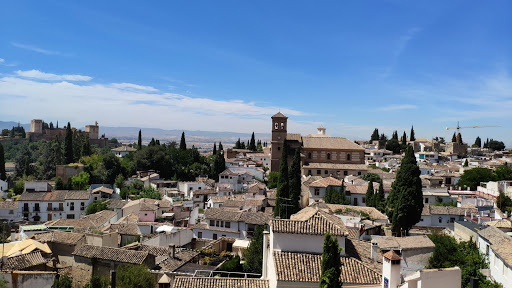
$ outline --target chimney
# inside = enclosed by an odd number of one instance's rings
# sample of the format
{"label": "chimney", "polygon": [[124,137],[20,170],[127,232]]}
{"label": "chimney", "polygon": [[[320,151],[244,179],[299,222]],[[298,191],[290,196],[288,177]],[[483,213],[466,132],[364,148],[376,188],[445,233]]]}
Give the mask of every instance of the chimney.
{"label": "chimney", "polygon": [[262,279],[267,279],[267,266],[269,250],[268,244],[269,238],[269,233],[268,231],[264,231],[263,234],[263,257],[262,266],[263,264],[262,271]]}
{"label": "chimney", "polygon": [[477,215],[478,220],[478,224],[481,224],[481,219],[480,215]]}
{"label": "chimney", "polygon": [[17,241],[16,240],[16,231],[13,229],[11,229],[11,242]]}
{"label": "chimney", "polygon": [[371,258],[376,261],[377,261],[379,256],[378,249],[378,243],[376,242],[371,242]]}
{"label": "chimney", "polygon": [[169,253],[169,257],[173,258],[174,260],[175,256],[175,252],[176,248],[175,249],[175,244],[169,244],[169,248],[170,252]]}

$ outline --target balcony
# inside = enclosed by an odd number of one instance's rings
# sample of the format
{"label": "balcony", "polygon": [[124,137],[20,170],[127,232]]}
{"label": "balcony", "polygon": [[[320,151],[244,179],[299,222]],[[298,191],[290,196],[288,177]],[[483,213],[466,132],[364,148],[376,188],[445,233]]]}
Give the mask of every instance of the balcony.
{"label": "balcony", "polygon": [[40,212],[40,208],[38,207],[34,207],[33,210],[33,212]]}

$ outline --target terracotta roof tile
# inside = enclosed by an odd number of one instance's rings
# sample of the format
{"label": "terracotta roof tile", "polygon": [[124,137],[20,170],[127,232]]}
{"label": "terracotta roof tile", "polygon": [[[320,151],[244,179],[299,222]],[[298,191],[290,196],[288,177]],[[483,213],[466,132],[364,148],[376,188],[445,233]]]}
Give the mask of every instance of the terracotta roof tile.
{"label": "terracotta roof tile", "polygon": [[50,242],[66,244],[70,245],[74,245],[76,244],[85,237],[85,235],[80,233],[67,232],[59,231],[49,231],[47,232],[34,234],[32,237],[36,240],[37,240],[41,242]]}
{"label": "terracotta roof tile", "polygon": [[274,233],[306,234],[309,235],[324,235],[328,232],[333,235],[342,236],[347,236],[347,230],[343,222],[339,217],[326,213],[322,211],[318,211],[306,220],[273,219],[271,221],[271,226]]}
{"label": "terracotta roof tile", "polygon": [[177,288],[188,288],[192,287],[197,288],[223,288],[227,287],[242,288],[269,288],[269,281],[265,279],[245,278],[231,278],[197,277],[183,277],[179,276],[175,278],[174,283],[172,287]]}
{"label": "terracotta roof tile", "polygon": [[166,259],[159,263],[159,265],[164,271],[173,272],[178,269],[182,266],[189,262],[200,253],[198,251],[186,249],[182,249],[181,251],[177,251],[174,258],[170,257],[166,258]]}
{"label": "terracotta roof tile", "polygon": [[35,266],[43,264],[47,262],[42,256],[40,251],[35,251],[37,252],[33,252],[26,254],[24,254],[8,258],[7,257],[7,261],[2,269],[11,271],[16,270],[23,270]]}
{"label": "terracotta roof tile", "polygon": [[345,138],[329,137],[303,137],[302,139],[304,148],[329,149],[339,149],[356,150],[360,150],[363,154],[365,149],[360,146],[352,141]]}
{"label": "terracotta roof tile", "polygon": [[77,248],[73,253],[74,255],[86,258],[108,260],[116,262],[128,263],[137,264],[143,264],[149,254],[148,252],[140,251],[132,251],[124,249],[116,248],[95,246],[89,245],[84,245]]}
{"label": "terracotta roof tile", "polygon": [[[322,255],[317,254],[297,253],[273,251],[273,255],[276,273],[278,281],[305,282],[319,282],[321,273],[321,261]],[[381,274],[373,270],[357,259],[349,257],[340,257],[342,263],[340,280],[346,284],[381,284]]]}

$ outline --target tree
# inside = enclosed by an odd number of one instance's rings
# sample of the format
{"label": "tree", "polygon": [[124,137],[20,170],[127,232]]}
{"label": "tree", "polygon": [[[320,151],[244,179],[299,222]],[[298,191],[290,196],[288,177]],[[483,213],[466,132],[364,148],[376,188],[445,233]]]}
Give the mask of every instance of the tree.
{"label": "tree", "polygon": [[289,184],[288,161],[288,147],[286,139],[284,139],[282,149],[282,153],[281,157],[279,177],[276,195],[276,205],[274,211],[274,216],[277,217],[279,216],[283,219],[289,219],[289,214],[287,213],[291,210],[288,208],[289,190]]}
{"label": "tree", "polygon": [[410,139],[408,140],[413,141],[414,141],[416,140],[413,126],[412,125],[410,135]]}
{"label": "tree", "polygon": [[213,151],[212,155],[216,155],[217,153],[216,143],[214,141]]}
{"label": "tree", "polygon": [[186,133],[182,132],[180,143],[180,146],[179,146],[181,150],[185,150],[187,149],[186,147],[185,134]]}
{"label": "tree", "polygon": [[392,139],[397,140],[397,143],[399,139],[398,138],[398,134],[396,130],[394,131],[393,131],[392,135]]}
{"label": "tree", "polygon": [[386,141],[388,140],[386,135],[383,133],[382,133],[379,138],[380,141],[388,142]]}
{"label": "tree", "polygon": [[380,134],[379,136],[379,132],[377,128],[375,128],[372,134],[370,139],[370,143],[376,140],[379,140]]}
{"label": "tree", "polygon": [[75,162],[73,161],[73,156],[74,158],[73,151],[73,135],[70,124],[69,121],[66,130],[64,146],[64,155],[66,163],[67,164]]}
{"label": "tree", "polygon": [[241,149],[241,142],[239,137],[237,141],[235,144],[234,149]]}
{"label": "tree", "polygon": [[512,180],[512,168],[510,167],[505,163],[504,164],[500,166],[495,169],[496,181],[508,180]]}
{"label": "tree", "polygon": [[379,182],[379,188],[378,192],[374,195],[374,202],[375,206],[374,207],[378,209],[378,210],[382,212],[385,211],[385,200],[386,202],[385,195],[383,182],[381,179]]}
{"label": "tree", "polygon": [[279,179],[279,172],[273,171],[274,172],[270,172],[267,179],[267,187],[270,189],[278,188],[277,187]]}
{"label": "tree", "polygon": [[465,190],[469,187],[472,191],[476,191],[477,187],[482,182],[494,181],[496,177],[492,170],[485,168],[479,167],[474,168],[470,169],[464,171],[456,185],[456,186],[461,188]]}
{"label": "tree", "polygon": [[121,264],[117,267],[116,280],[116,288],[151,288],[155,287],[156,283],[155,277],[153,275],[146,266],[142,265]]}
{"label": "tree", "polygon": [[406,146],[407,144],[407,137],[405,132],[404,130],[401,141],[402,146]]}
{"label": "tree", "polygon": [[261,274],[262,270],[263,256],[263,248],[264,226],[257,226],[255,230],[254,234],[248,247],[245,253],[245,261],[243,265],[243,270],[248,273],[252,273]]}
{"label": "tree", "polygon": [[452,137],[452,141],[450,141],[456,143],[457,141],[456,133],[454,132],[453,136]]}
{"label": "tree", "polygon": [[404,158],[402,160],[401,165],[397,173],[395,182],[393,182],[391,191],[388,197],[387,204],[387,214],[392,223],[392,231],[398,236],[403,234],[406,235],[413,225],[414,225],[420,220],[423,207],[423,201],[422,186],[420,176],[421,173],[416,161],[412,147],[408,146],[406,149]]}
{"label": "tree", "polygon": [[71,288],[72,286],[72,279],[66,275],[63,275],[59,277],[59,275],[57,275],[51,288]]}
{"label": "tree", "polygon": [[301,180],[302,176],[301,169],[301,158],[300,147],[295,150],[295,153],[289,173],[289,181],[291,205],[289,212],[289,215],[296,213],[300,210],[300,198],[302,182]]}
{"label": "tree", "polygon": [[375,207],[374,198],[375,193],[374,192],[374,186],[372,181],[371,180],[368,184],[368,186],[365,197],[366,199],[366,206],[371,207]]}
{"label": "tree", "polygon": [[378,174],[374,173],[368,173],[362,176],[363,181],[364,180],[370,182],[380,182],[381,180],[380,176]]}
{"label": "tree", "polygon": [[512,208],[512,199],[506,195],[501,191],[500,191],[498,196],[496,199],[496,206],[502,211],[507,211]]}
{"label": "tree", "polygon": [[96,213],[104,210],[108,210],[109,208],[109,207],[106,201],[98,200],[97,200],[88,205],[86,209],[86,215],[88,215]]}
{"label": "tree", "polygon": [[328,232],[325,236],[324,241],[322,258],[321,263],[321,267],[320,288],[336,288],[341,287],[343,283],[342,283],[340,279],[341,273],[341,265],[340,250],[337,238],[333,236]]}
{"label": "tree", "polygon": [[475,143],[471,146],[479,148],[482,146],[481,139],[478,135],[475,140]]}
{"label": "tree", "polygon": [[463,165],[463,167],[468,167],[469,165],[468,159],[465,159],[465,161]]}
{"label": "tree", "polygon": [[3,145],[0,142],[0,180],[5,180],[7,179],[6,175],[5,164],[5,158]]}
{"label": "tree", "polygon": [[139,151],[142,147],[142,139],[141,134],[141,130],[140,128],[138,135],[138,141],[137,148]]}
{"label": "tree", "polygon": [[80,174],[73,176],[71,180],[71,184],[74,190],[86,190],[89,186],[90,175],[86,172],[80,172]]}
{"label": "tree", "polygon": [[55,181],[55,190],[62,190],[64,189],[64,185],[61,177],[57,177]]}
{"label": "tree", "polygon": [[501,151],[505,149],[505,146],[503,142],[492,139],[490,139],[485,147],[491,149],[493,151]]}
{"label": "tree", "polygon": [[399,154],[401,150],[401,146],[398,140],[393,138],[394,139],[390,139],[392,140],[387,141],[386,145],[386,149],[393,152],[393,154]]}
{"label": "tree", "polygon": [[253,131],[250,141],[250,142],[248,146],[248,149],[252,151],[256,151],[256,148],[255,135]]}
{"label": "tree", "polygon": [[92,276],[89,282],[84,285],[84,288],[109,288],[109,279],[107,278],[102,277],[98,276]]}
{"label": "tree", "polygon": [[461,133],[458,133],[456,137],[456,143],[461,144],[463,144],[462,137],[461,138]]}
{"label": "tree", "polygon": [[123,175],[121,174],[120,174],[116,177],[115,182],[115,187],[119,189],[121,189],[125,187],[125,182],[124,184],[125,179]]}

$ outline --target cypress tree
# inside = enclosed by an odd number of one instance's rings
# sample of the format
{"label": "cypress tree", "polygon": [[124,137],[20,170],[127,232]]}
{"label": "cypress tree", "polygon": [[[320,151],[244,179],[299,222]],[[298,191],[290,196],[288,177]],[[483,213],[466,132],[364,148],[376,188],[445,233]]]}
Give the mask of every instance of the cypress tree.
{"label": "cypress tree", "polygon": [[277,190],[276,195],[276,204],[274,212],[274,217],[280,217],[283,219],[288,219],[289,217],[288,212],[291,210],[285,205],[289,205],[289,200],[285,200],[289,198],[289,186],[288,163],[288,147],[286,139],[284,139],[283,143],[281,160],[280,165],[280,172],[278,180]]}
{"label": "cypress tree", "polygon": [[213,152],[213,153],[211,154],[216,155],[217,151],[216,144],[214,141]]}
{"label": "cypress tree", "polygon": [[401,165],[397,173],[395,182],[392,184],[392,188],[387,200],[387,205],[386,212],[392,223],[392,230],[396,236],[407,235],[412,226],[416,224],[420,220],[423,207],[423,198],[421,180],[419,176],[421,173],[416,161],[412,147],[408,146],[405,152],[405,156],[402,160]]}
{"label": "cypress tree", "polygon": [[137,148],[139,151],[142,147],[142,139],[141,134],[141,130],[140,128],[138,136],[138,141]]}
{"label": "cypress tree", "polygon": [[339,288],[343,284],[340,279],[341,273],[341,265],[340,250],[337,238],[333,236],[328,232],[325,236],[324,241],[322,258],[321,263],[321,267],[320,288]]}
{"label": "cypress tree", "polygon": [[3,145],[0,142],[0,180],[6,180],[7,176],[6,178],[5,162],[5,158]]}
{"label": "cypress tree", "polygon": [[454,143],[457,142],[456,133],[454,132],[452,137],[452,141],[450,141]]}
{"label": "cypress tree", "polygon": [[375,206],[379,211],[383,212],[385,207],[385,195],[383,183],[382,178],[379,183],[379,188],[378,192],[374,197],[375,200],[374,201]]}
{"label": "cypress tree", "polygon": [[245,255],[245,260],[243,268],[245,272],[250,273],[254,273],[261,274],[262,267],[263,263],[263,247],[264,227],[259,225],[256,228],[253,236],[249,245],[246,250]]}
{"label": "cypress tree", "polygon": [[253,131],[250,141],[250,143],[248,149],[252,151],[256,151],[256,148],[255,135]]}
{"label": "cypress tree", "polygon": [[370,180],[368,184],[368,185],[365,197],[366,197],[366,206],[371,207],[375,207],[374,198],[374,188],[373,181]]}
{"label": "cypress tree", "polygon": [[73,134],[72,132],[70,123],[68,122],[66,129],[65,139],[64,144],[64,155],[66,163],[67,164],[72,163],[73,161]]}
{"label": "cypress tree", "polygon": [[223,147],[221,142],[219,142],[219,149],[218,147],[219,152],[222,151],[223,151]]}
{"label": "cypress tree", "polygon": [[415,141],[415,138],[414,129],[412,125],[411,130],[410,137],[410,141]]}
{"label": "cypress tree", "polygon": [[56,129],[58,129],[59,128],[58,121],[57,121],[56,125]]}
{"label": "cypress tree", "polygon": [[374,141],[375,140],[379,140],[379,132],[377,128],[375,128],[371,136],[370,142]]}
{"label": "cypress tree", "polygon": [[481,139],[478,135],[477,138],[475,140],[474,146],[480,148],[482,146]]}
{"label": "cypress tree", "polygon": [[460,144],[464,143],[462,141],[461,133],[458,133],[456,138],[456,142],[459,144]]}
{"label": "cypress tree", "polygon": [[289,213],[290,215],[296,213],[300,210],[300,204],[301,184],[302,186],[301,177],[301,168],[300,147],[296,149],[292,164],[290,169],[290,173],[289,178],[290,188],[291,208]]}
{"label": "cypress tree", "polygon": [[182,134],[180,142],[180,148],[181,150],[185,150],[187,149],[186,147],[185,134],[183,131]]}
{"label": "cypress tree", "polygon": [[241,149],[241,145],[240,138],[238,138],[237,142],[235,144],[234,149]]}
{"label": "cypress tree", "polygon": [[405,132],[404,130],[401,141],[402,142],[401,144],[405,146],[406,144],[407,146],[407,137]]}

